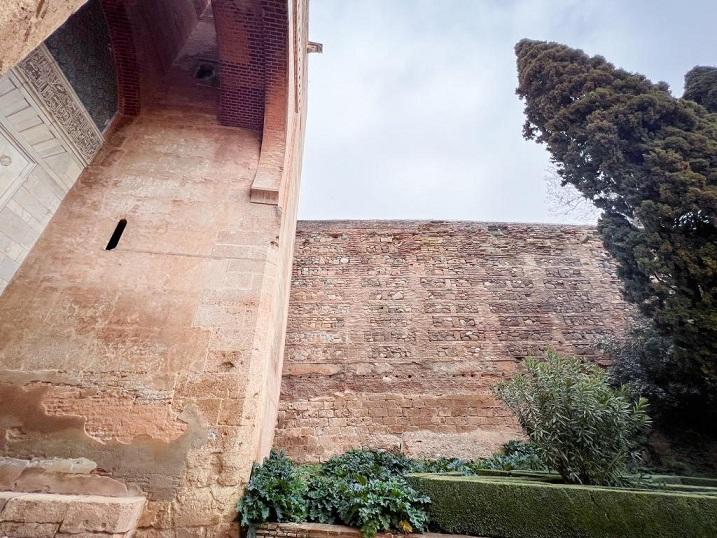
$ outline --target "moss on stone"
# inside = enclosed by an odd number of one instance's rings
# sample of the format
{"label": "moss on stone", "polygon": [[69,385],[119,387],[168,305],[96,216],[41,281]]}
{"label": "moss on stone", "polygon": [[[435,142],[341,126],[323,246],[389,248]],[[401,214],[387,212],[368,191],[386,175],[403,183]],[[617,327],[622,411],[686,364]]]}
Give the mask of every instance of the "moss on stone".
{"label": "moss on stone", "polygon": [[532,477],[481,476],[463,477],[423,474],[408,477],[415,488],[433,499],[430,514],[432,522],[444,532],[507,538],[614,538],[619,537],[642,538],[704,538],[717,536],[717,497],[700,493],[693,493],[570,485],[541,482]]}

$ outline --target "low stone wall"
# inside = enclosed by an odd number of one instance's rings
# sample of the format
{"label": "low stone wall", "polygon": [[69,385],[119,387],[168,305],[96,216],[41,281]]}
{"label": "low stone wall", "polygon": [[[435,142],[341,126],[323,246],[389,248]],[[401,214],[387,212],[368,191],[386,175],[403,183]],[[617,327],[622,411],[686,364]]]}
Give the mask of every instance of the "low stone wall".
{"label": "low stone wall", "polygon": [[115,538],[132,536],[136,528],[145,504],[145,497],[110,497],[83,495],[67,495],[15,492],[0,492],[0,538],[30,538],[111,537]]}
{"label": "low stone wall", "polygon": [[319,221],[298,223],[279,418],[275,444],[299,461],[320,461],[353,447],[397,448],[413,456],[455,456],[469,458],[488,455],[506,441],[521,437],[521,431],[511,414],[492,396],[495,383],[511,377],[526,356],[541,355],[547,349],[604,362],[596,345],[601,338],[622,332],[634,310],[623,301],[611,258],[607,254],[594,227],[585,226],[399,221]]}
{"label": "low stone wall", "polygon": [[[333,525],[313,523],[272,523],[263,525],[257,529],[256,534],[258,538],[361,538],[361,534],[359,530],[355,528],[341,525]],[[379,533],[376,538],[450,538],[459,535],[453,535],[433,533],[415,534],[383,533]],[[466,538],[464,534],[461,538]]]}

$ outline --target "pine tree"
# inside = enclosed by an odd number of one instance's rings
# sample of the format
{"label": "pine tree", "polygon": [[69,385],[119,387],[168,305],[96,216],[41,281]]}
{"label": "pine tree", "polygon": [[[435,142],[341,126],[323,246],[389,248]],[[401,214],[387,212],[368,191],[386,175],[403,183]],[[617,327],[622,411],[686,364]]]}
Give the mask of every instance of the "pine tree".
{"label": "pine tree", "polygon": [[607,250],[616,258],[626,298],[636,304],[643,313],[652,318],[659,332],[673,339],[675,354],[706,381],[708,391],[717,389],[717,117],[695,102],[672,97],[665,83],[654,84],[645,77],[618,69],[601,57],[591,57],[582,52],[557,43],[523,40],[516,45],[519,85],[516,93],[525,101],[524,137],[546,144],[564,184],[571,184],[603,211],[598,226]]}
{"label": "pine tree", "polygon": [[713,113],[717,113],[717,67],[701,66],[696,66],[685,75],[685,90],[683,98],[697,102]]}

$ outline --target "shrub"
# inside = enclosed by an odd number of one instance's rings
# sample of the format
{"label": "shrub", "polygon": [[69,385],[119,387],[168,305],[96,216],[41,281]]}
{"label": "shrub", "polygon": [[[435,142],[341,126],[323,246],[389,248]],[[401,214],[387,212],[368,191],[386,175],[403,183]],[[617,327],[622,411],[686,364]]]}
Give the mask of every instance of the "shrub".
{"label": "shrub", "polygon": [[354,477],[362,476],[368,478],[379,478],[400,477],[413,470],[414,462],[400,452],[396,451],[365,449],[353,449],[341,455],[333,457],[326,462],[323,467],[325,474],[337,477]]}
{"label": "shrub", "polygon": [[545,360],[526,359],[523,371],[510,380],[499,384],[496,389],[497,394],[515,414],[545,463],[557,471],[568,483],[616,485],[624,483],[628,465],[637,453],[637,449],[650,422],[646,413],[647,401],[641,397],[633,404],[625,388],[614,389],[608,384],[607,374],[596,365],[573,358],[564,358],[550,352]]}
{"label": "shrub", "polygon": [[402,478],[370,479],[359,477],[356,481],[346,482],[346,488],[338,501],[338,511],[343,522],[349,525],[359,527],[364,538],[372,538],[377,532],[395,529],[405,533],[424,531],[428,520],[427,511],[430,500],[427,496],[419,494]]}
{"label": "shrub", "polygon": [[420,473],[445,473],[449,472],[454,473],[473,474],[473,463],[457,458],[452,458],[442,457],[435,459],[426,459],[414,461],[412,467],[411,472]]}
{"label": "shrub", "polygon": [[341,521],[337,506],[338,500],[346,494],[346,481],[333,477],[321,475],[315,475],[308,478],[307,490],[307,511],[308,521],[320,523],[331,524]]}
{"label": "shrub", "polygon": [[473,468],[503,470],[507,471],[516,470],[536,470],[540,471],[547,470],[547,467],[541,456],[539,451],[535,445],[516,440],[511,440],[503,445],[502,453],[495,454],[491,457],[478,460],[472,465]]}
{"label": "shrub", "polygon": [[717,494],[708,495],[706,491],[678,492],[608,488],[597,486],[580,486],[546,483],[534,477],[463,477],[432,475],[413,475],[408,478],[417,490],[431,497],[430,517],[432,522],[441,532],[479,536],[498,536],[516,538],[596,538],[619,537],[642,538],[709,537],[717,536]]}
{"label": "shrub", "polygon": [[298,470],[284,452],[272,450],[270,456],[260,465],[254,467],[244,495],[237,505],[241,524],[245,527],[253,526],[266,522],[289,522],[306,521],[306,485]]}
{"label": "shrub", "polygon": [[707,385],[703,376],[697,375],[686,367],[674,354],[671,340],[659,334],[652,323],[648,321],[638,321],[625,336],[609,338],[602,343],[603,350],[613,358],[613,365],[610,370],[610,379],[614,386],[628,385],[634,393],[646,397],[650,403],[651,413],[658,419],[661,426],[669,428],[692,425],[701,431],[700,423],[709,427],[717,418],[717,414],[712,410],[717,409],[717,398]]}

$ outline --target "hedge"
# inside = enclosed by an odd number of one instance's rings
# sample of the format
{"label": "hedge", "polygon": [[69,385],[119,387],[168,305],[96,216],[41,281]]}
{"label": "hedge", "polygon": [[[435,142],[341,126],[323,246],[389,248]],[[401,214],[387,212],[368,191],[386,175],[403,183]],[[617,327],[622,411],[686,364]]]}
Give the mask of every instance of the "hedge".
{"label": "hedge", "polygon": [[478,476],[460,477],[432,474],[415,474],[408,477],[414,488],[432,498],[430,513],[431,523],[443,532],[505,538],[700,538],[717,537],[717,496],[708,494],[708,488],[703,492],[679,492],[557,484],[545,482],[536,477]]}

